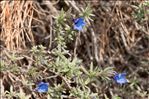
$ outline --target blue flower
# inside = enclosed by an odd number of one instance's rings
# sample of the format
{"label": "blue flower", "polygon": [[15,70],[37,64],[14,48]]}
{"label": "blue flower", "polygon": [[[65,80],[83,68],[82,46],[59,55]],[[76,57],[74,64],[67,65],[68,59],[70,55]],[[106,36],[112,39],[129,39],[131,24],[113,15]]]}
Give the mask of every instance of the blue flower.
{"label": "blue flower", "polygon": [[82,18],[78,18],[74,20],[74,29],[77,30],[81,31],[86,24],[85,20]]}
{"label": "blue flower", "polygon": [[48,83],[40,82],[35,90],[36,90],[41,93],[47,92],[48,90],[49,83],[48,85]]}
{"label": "blue flower", "polygon": [[122,84],[127,83],[128,82],[126,78],[126,73],[117,73],[114,75],[114,79],[117,83]]}

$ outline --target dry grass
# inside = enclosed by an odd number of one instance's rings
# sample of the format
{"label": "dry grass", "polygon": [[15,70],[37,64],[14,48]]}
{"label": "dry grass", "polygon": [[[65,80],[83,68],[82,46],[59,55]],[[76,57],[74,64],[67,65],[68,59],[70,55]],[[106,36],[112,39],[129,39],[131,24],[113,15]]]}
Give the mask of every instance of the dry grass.
{"label": "dry grass", "polygon": [[[25,49],[32,46],[36,44],[37,40],[36,42],[35,39],[40,39],[41,36],[44,35],[45,31],[46,31],[44,25],[48,25],[45,23],[50,23],[52,17],[50,16],[54,16],[57,14],[57,10],[55,9],[50,1],[44,1],[43,4],[44,4],[48,7],[47,10],[47,11],[40,7],[38,3],[38,2],[30,0],[31,1],[19,1],[13,0],[15,1],[2,1],[0,2],[2,11],[1,14],[1,41],[3,41],[6,48],[10,50],[16,50]],[[37,28],[37,27],[41,29],[35,31],[37,31],[38,32],[34,32],[35,28]],[[45,17],[49,17],[48,18],[44,19]],[[40,33],[36,33],[39,32],[40,30]],[[49,9],[50,13],[48,11]]]}
{"label": "dry grass", "polygon": [[34,43],[33,33],[31,31],[31,23],[33,19],[33,8],[32,10],[33,2],[31,1],[27,2],[23,1],[11,1],[13,2],[6,1],[2,1],[1,4],[2,9],[1,18],[2,28],[1,37],[2,41],[4,41],[6,48],[11,50],[14,49],[18,49],[26,48],[26,41],[29,41]]}
{"label": "dry grass", "polygon": [[[2,42],[4,42],[3,46],[4,50],[1,56],[5,59],[7,52],[11,53],[15,51],[21,50],[24,55],[24,50],[29,49],[33,46],[41,44],[45,46],[50,50],[54,48],[55,46],[54,40],[55,36],[54,32],[55,24],[54,18],[59,14],[60,9],[64,8],[64,11],[69,12],[69,9],[71,9],[71,15],[77,16],[83,10],[80,8],[84,8],[90,3],[91,7],[93,11],[94,17],[92,17],[94,21],[88,21],[88,27],[76,37],[74,41],[70,42],[67,49],[74,54],[73,52],[75,49],[75,55],[83,60],[83,64],[88,66],[92,61],[96,65],[103,68],[110,66],[115,67],[115,71],[121,72],[126,70],[129,76],[128,76],[132,81],[138,79],[139,83],[139,87],[143,90],[149,91],[148,87],[149,83],[148,83],[147,79],[149,79],[149,13],[145,14],[141,20],[134,17],[137,12],[139,8],[135,7],[145,3],[141,0],[131,1],[108,1],[110,2],[93,0],[93,2],[86,1],[70,1],[60,2],[60,0],[54,1],[46,0],[41,3],[37,2],[33,0],[23,1],[15,0],[10,2],[8,1],[1,1],[0,6],[2,10],[0,15],[1,21],[1,30],[0,37]],[[103,95],[100,97],[106,97],[104,95],[113,94],[118,94],[125,98],[130,94],[126,91],[134,90],[129,87],[123,92],[119,91],[115,85],[112,85],[105,88],[106,84],[102,84],[98,90],[99,94]],[[11,79],[11,84],[14,84],[13,78],[24,79],[28,78],[24,75],[18,77],[10,72],[2,74],[2,79],[6,79],[7,77],[6,84],[10,81],[8,79]],[[134,93],[130,95],[130,99],[141,99],[138,94]],[[27,55],[26,53],[27,61],[30,64],[34,63],[31,56]],[[142,8],[148,10],[148,7],[144,6]],[[18,62],[19,65],[22,66],[22,62]],[[9,58],[6,59],[9,64]],[[76,40],[76,45],[74,44]]]}

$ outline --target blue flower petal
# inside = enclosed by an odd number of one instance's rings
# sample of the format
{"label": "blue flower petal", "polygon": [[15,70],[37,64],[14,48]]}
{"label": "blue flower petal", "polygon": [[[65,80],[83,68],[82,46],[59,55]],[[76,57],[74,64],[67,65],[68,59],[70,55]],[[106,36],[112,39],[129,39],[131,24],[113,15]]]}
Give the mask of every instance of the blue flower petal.
{"label": "blue flower petal", "polygon": [[41,93],[47,92],[48,90],[49,83],[48,85],[48,83],[40,82],[35,90],[36,90]]}
{"label": "blue flower petal", "polygon": [[80,19],[81,22],[82,18],[77,18],[78,19],[74,19],[74,22],[76,25],[79,20]]}
{"label": "blue flower petal", "polygon": [[74,29],[77,30],[81,31],[86,24],[83,18],[78,18],[74,20]]}
{"label": "blue flower petal", "polygon": [[81,31],[83,28],[82,26],[76,26],[75,24],[74,29],[77,30]]}
{"label": "blue flower petal", "polygon": [[123,79],[119,79],[118,78],[117,83],[122,84],[126,83],[128,81],[126,79],[122,78]]}
{"label": "blue flower petal", "polygon": [[117,83],[122,84],[127,83],[126,74],[127,73],[120,73],[118,74],[119,73],[115,74],[114,79]]}

